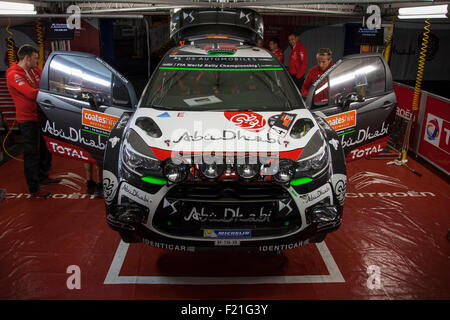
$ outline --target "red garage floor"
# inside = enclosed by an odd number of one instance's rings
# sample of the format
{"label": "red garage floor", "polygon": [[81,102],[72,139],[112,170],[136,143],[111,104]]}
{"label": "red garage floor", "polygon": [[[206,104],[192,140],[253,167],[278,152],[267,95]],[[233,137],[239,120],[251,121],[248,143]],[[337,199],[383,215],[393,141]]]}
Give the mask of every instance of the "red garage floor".
{"label": "red garage floor", "polygon": [[[348,167],[348,183],[343,225],[337,232],[331,234],[319,245],[312,244],[279,254],[220,254],[165,251],[140,244],[127,245],[120,242],[120,237],[106,226],[103,199],[92,199],[84,194],[83,167],[79,163],[60,158],[54,158],[52,175],[64,178],[64,185],[49,186],[54,196],[49,199],[30,199],[26,192],[22,163],[10,161],[0,167],[0,188],[7,188],[7,198],[0,203],[0,299],[450,299],[450,243],[445,236],[450,225],[449,199],[449,185],[423,166],[411,160],[410,166],[423,174],[420,178],[404,168],[386,165],[387,160],[362,160],[350,163]],[[71,274],[65,271],[72,265],[80,266],[81,274],[81,289],[69,290],[66,283]]]}

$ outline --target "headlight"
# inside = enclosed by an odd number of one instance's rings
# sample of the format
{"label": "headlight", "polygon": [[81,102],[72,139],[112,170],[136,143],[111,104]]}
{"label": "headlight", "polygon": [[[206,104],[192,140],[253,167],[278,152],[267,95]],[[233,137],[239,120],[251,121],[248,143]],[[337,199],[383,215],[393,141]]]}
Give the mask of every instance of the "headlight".
{"label": "headlight", "polygon": [[140,153],[134,149],[128,140],[129,132],[128,132],[125,140],[123,144],[122,156],[122,160],[125,166],[130,170],[140,176],[145,175],[151,172],[160,171],[160,161],[156,159],[151,158]]}
{"label": "headlight", "polygon": [[324,145],[319,151],[319,152],[310,158],[309,159],[301,160],[297,162],[297,167],[296,171],[302,173],[307,174],[312,176],[316,174],[326,167],[328,164],[328,151],[326,145]]}
{"label": "headlight", "polygon": [[224,165],[216,164],[217,163],[208,164],[204,163],[199,165],[199,169],[203,176],[210,179],[214,179],[220,176],[221,176],[224,171]]}
{"label": "headlight", "polygon": [[312,169],[317,170],[319,170],[323,168],[327,163],[328,159],[328,155],[327,148],[324,148],[322,152],[319,152],[319,154],[315,156],[311,159],[311,165]]}
{"label": "headlight", "polygon": [[281,159],[279,162],[279,166],[278,171],[274,176],[274,178],[277,182],[282,183],[287,183],[293,179],[295,172],[294,166],[292,162],[286,159]]}
{"label": "headlight", "polygon": [[189,172],[189,166],[186,164],[176,164],[170,161],[169,161],[165,164],[164,169],[164,174],[169,181],[173,183],[176,183],[184,181],[186,179]]}

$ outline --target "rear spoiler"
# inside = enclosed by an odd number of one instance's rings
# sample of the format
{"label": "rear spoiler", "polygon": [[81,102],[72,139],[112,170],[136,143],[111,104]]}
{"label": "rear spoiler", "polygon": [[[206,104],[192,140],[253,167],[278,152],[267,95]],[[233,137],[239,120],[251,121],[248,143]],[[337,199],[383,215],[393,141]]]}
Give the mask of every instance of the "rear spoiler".
{"label": "rear spoiler", "polygon": [[250,9],[240,9],[200,8],[184,8],[173,12],[171,15],[170,32],[170,37],[174,39],[177,43],[180,41],[192,41],[210,38],[224,38],[231,39],[250,44],[256,44],[258,39],[263,39],[263,21],[261,15],[255,11]]}

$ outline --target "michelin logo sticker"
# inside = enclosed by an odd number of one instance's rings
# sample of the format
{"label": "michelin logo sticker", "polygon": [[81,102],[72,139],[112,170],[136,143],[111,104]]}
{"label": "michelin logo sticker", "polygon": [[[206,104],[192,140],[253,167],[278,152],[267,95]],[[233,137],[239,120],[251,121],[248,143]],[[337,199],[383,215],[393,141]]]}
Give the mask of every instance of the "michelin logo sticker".
{"label": "michelin logo sticker", "polygon": [[217,238],[221,239],[228,238],[250,238],[251,236],[251,230],[217,230],[208,229],[204,230],[204,238]]}

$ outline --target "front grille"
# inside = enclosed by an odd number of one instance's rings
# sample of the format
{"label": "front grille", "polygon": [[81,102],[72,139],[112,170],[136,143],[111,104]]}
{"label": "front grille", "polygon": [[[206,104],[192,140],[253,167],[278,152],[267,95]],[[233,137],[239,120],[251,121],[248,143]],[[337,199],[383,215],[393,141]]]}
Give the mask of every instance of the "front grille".
{"label": "front grille", "polygon": [[167,195],[167,197],[178,199],[201,200],[205,200],[209,201],[213,200],[218,201],[261,201],[265,200],[272,201],[280,199],[290,198],[289,193],[279,185],[271,183],[255,183],[233,182],[221,182],[219,183],[183,183],[172,188]]}
{"label": "front grille", "polygon": [[294,201],[284,189],[277,185],[270,184],[245,184],[237,182],[215,184],[182,184],[171,189],[158,206],[153,221],[154,227],[167,234],[177,236],[184,236],[200,238],[206,238],[205,233],[209,230],[243,230],[250,231],[251,238],[269,236],[279,236],[291,233],[301,227],[300,215]]}

